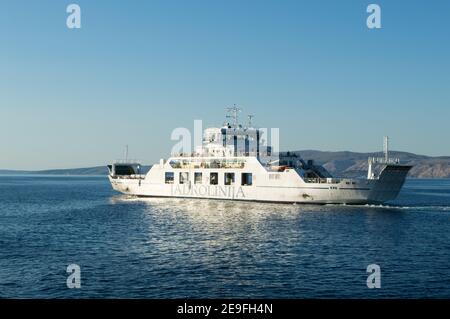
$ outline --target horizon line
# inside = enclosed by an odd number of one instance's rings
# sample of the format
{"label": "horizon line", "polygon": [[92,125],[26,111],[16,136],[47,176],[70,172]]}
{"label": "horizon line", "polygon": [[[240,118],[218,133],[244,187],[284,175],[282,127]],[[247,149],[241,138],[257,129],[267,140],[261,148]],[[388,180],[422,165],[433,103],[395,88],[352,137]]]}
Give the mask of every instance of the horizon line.
{"label": "horizon line", "polygon": [[[0,168],[0,171],[23,172],[32,172],[65,170],[86,169],[105,167],[110,163],[115,160],[113,160],[104,164],[97,164],[78,166],[54,168]],[[303,152],[310,151],[326,153],[340,153],[345,152],[352,153],[367,154],[382,153],[382,151],[368,152],[360,152],[344,150],[334,151],[326,151],[311,149],[306,149],[302,150],[284,150],[280,152]],[[418,156],[424,156],[430,158],[450,158],[450,155],[428,155],[420,154],[404,151],[390,150],[389,153],[403,153],[410,154]],[[144,165],[142,161],[141,165],[146,166],[150,166],[154,164],[145,164]],[[172,156],[166,157],[168,158]]]}

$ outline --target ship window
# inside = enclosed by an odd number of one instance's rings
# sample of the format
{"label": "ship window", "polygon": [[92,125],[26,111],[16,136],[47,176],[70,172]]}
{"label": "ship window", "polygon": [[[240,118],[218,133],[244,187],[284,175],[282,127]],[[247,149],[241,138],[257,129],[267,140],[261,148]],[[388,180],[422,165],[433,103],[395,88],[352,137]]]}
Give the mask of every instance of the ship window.
{"label": "ship window", "polygon": [[185,184],[189,182],[189,173],[187,172],[180,172],[179,178],[180,176],[179,183],[181,184]]}
{"label": "ship window", "polygon": [[173,184],[174,182],[174,173],[172,172],[166,172],[165,175],[165,183],[168,184]]}
{"label": "ship window", "polygon": [[248,186],[252,185],[252,173],[242,173],[241,184],[243,186]]}
{"label": "ship window", "polygon": [[134,170],[133,166],[129,165],[114,165],[114,169],[115,175],[131,175],[136,174],[135,170]]}
{"label": "ship window", "polygon": [[210,173],[210,184],[213,185],[217,185],[218,183],[218,173]]}
{"label": "ship window", "polygon": [[168,163],[170,164],[172,168],[181,168],[181,162],[178,160],[172,160]]}
{"label": "ship window", "polygon": [[235,174],[233,173],[225,173],[224,176],[224,184],[226,185],[230,185],[234,184],[235,180]]}
{"label": "ship window", "polygon": [[194,175],[194,183],[197,184],[202,184],[202,173],[200,172],[195,172]]}

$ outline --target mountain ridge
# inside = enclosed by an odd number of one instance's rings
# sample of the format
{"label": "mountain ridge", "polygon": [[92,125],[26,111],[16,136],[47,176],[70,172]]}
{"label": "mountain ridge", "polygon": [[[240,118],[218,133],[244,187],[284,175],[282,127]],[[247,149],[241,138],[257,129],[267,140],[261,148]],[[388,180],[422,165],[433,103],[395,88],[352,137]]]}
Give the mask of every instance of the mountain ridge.
{"label": "mountain ridge", "polygon": [[[301,150],[299,151],[290,151],[290,153],[298,154],[305,160],[312,159],[318,164],[323,165],[334,177],[364,177],[367,173],[367,161],[368,157],[379,157],[383,156],[381,152],[371,152],[365,153],[346,151],[329,151],[307,150]],[[450,178],[450,156],[435,156],[435,157],[399,151],[390,151],[389,153],[391,158],[399,158],[401,163],[413,166],[408,176],[410,178]],[[28,170],[0,170],[0,174],[33,175],[108,175],[108,170],[105,164],[104,166],[98,166],[69,169]],[[152,166],[143,166],[144,169],[148,169]]]}
{"label": "mountain ridge", "polygon": [[[312,150],[293,151],[292,153],[298,154],[304,159],[311,159],[315,160],[317,164],[323,165],[333,176],[340,177],[364,177],[367,173],[368,164],[367,159],[370,157],[383,157],[382,152],[371,152],[365,153],[345,151],[339,151],[333,152]],[[390,151],[388,155],[392,158],[399,158],[401,163],[407,165],[412,165],[413,167],[408,175],[409,178],[450,178],[450,156],[437,156],[435,157],[399,151]]]}

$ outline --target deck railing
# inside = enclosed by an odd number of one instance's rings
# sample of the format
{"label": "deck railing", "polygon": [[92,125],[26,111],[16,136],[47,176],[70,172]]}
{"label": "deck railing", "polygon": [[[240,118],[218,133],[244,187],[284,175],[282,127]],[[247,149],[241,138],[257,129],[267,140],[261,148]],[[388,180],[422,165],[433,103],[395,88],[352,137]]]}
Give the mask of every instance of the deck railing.
{"label": "deck railing", "polygon": [[236,153],[233,151],[229,152],[225,152],[222,151],[215,153],[214,152],[208,153],[199,153],[195,152],[191,153],[177,153],[171,154],[171,157],[191,158],[202,157],[222,157],[226,158],[239,157],[245,157],[254,156],[254,157],[258,156],[262,157],[267,156],[275,156],[277,155],[272,152],[266,152],[262,151],[258,152],[253,152],[237,151]]}
{"label": "deck railing", "polygon": [[385,157],[369,157],[368,161],[373,164],[398,164],[400,163],[400,159],[398,158],[390,158],[386,159]]}
{"label": "deck railing", "polygon": [[139,164],[140,162],[140,160],[136,159],[116,159],[114,162],[114,164]]}
{"label": "deck railing", "polygon": [[338,184],[343,181],[343,179],[337,178],[304,178],[304,180],[306,183],[310,183],[327,184]]}

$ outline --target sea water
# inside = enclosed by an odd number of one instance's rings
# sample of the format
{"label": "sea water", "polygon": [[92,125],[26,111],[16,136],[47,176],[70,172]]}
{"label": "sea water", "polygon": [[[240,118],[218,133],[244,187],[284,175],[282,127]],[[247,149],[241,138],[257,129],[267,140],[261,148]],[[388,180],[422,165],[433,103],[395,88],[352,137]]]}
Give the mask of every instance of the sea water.
{"label": "sea water", "polygon": [[[408,180],[397,200],[385,205],[369,206],[271,204],[214,200],[176,199],[139,199],[119,194],[112,190],[106,177],[22,176],[0,176],[0,297],[15,298],[450,298],[450,180]],[[80,288],[68,288],[67,278],[72,274],[66,270],[71,263],[80,266]],[[367,267],[374,264],[379,265],[380,288],[369,289]]]}

